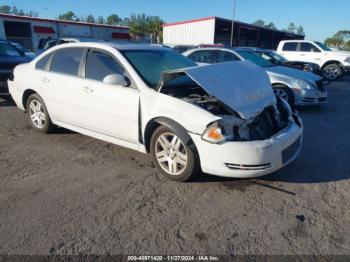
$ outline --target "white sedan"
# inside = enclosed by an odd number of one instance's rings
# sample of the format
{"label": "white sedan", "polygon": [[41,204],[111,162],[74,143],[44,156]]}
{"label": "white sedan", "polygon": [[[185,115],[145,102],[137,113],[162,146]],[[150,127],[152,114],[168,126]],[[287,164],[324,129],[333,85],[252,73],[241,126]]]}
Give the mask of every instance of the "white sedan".
{"label": "white sedan", "polygon": [[286,102],[275,98],[267,75],[262,69],[248,62],[240,61],[199,67],[189,59],[168,49],[154,46],[138,45],[118,45],[103,43],[76,43],[57,46],[45,52],[30,63],[16,67],[13,81],[8,82],[11,95],[19,108],[27,112],[33,128],[45,133],[51,132],[56,125],[115,144],[151,154],[158,169],[171,180],[186,181],[202,171],[211,174],[220,176],[246,178],[260,176],[273,172],[287,165],[296,158],[301,148],[303,129],[301,121],[296,112],[292,111]]}

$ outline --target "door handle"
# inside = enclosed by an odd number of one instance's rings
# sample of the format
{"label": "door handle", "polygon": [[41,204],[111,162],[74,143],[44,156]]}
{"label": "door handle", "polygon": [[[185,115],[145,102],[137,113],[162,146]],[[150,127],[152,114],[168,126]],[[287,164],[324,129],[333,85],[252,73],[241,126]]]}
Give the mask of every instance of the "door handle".
{"label": "door handle", "polygon": [[50,81],[48,78],[44,77],[42,79],[43,84],[44,83],[49,83]]}
{"label": "door handle", "polygon": [[82,87],[83,91],[87,94],[88,93],[92,93],[94,90],[91,88],[87,86],[83,86],[85,87]]}

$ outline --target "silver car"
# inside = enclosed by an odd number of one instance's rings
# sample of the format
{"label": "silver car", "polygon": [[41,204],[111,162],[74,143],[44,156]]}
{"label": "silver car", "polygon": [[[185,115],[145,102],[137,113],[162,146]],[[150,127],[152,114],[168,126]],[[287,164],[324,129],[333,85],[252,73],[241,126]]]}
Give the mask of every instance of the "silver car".
{"label": "silver car", "polygon": [[286,100],[292,105],[308,105],[323,104],[327,102],[327,92],[324,87],[322,78],[314,74],[291,68],[275,65],[264,59],[260,56],[249,50],[244,48],[200,48],[187,51],[183,54],[199,64],[212,64],[232,61],[247,60],[264,68],[269,77],[276,96],[277,96]]}

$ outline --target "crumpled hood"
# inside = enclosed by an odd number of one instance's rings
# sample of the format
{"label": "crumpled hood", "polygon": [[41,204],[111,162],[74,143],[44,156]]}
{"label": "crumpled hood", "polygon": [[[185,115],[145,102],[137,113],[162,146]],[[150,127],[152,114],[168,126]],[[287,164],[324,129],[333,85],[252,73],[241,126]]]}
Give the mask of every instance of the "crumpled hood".
{"label": "crumpled hood", "polygon": [[[226,63],[207,65],[176,70],[172,72],[164,72],[162,79],[165,75],[169,76],[169,74],[182,72],[186,74],[209,94],[215,97],[240,115],[244,119],[250,119],[254,118],[262,112],[267,107],[276,104],[276,100],[268,77],[265,71],[261,68],[247,61],[236,61]],[[160,81],[164,84],[164,79]],[[161,91],[161,85],[158,91]]]}
{"label": "crumpled hood", "polygon": [[285,76],[299,79],[309,81],[315,82],[321,80],[322,78],[315,74],[296,69],[283,66],[271,66],[266,68],[265,69],[268,74],[274,74],[278,76],[285,77]]}

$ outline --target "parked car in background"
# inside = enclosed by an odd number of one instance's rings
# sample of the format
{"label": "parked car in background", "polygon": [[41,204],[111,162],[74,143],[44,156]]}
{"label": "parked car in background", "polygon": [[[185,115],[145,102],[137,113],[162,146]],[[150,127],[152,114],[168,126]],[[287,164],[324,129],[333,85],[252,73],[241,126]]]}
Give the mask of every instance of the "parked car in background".
{"label": "parked car in background", "polygon": [[9,93],[8,89],[7,80],[12,78],[13,70],[17,65],[30,62],[32,58],[27,56],[22,52],[21,52],[16,48],[9,42],[5,40],[0,40],[0,95],[8,95]]}
{"label": "parked car in background", "polygon": [[167,47],[171,47],[174,51],[181,54],[182,53],[186,52],[188,50],[192,49],[197,48],[197,46],[187,45],[167,45]]}
{"label": "parked car in background", "polygon": [[255,48],[247,47],[247,49],[254,52],[259,55],[273,64],[278,65],[284,66],[313,73],[323,77],[323,73],[320,69],[319,65],[314,63],[308,62],[296,61],[292,61],[288,60],[284,57],[272,50],[268,50],[259,48]]}
{"label": "parked car in background", "polygon": [[38,50],[38,54],[40,54],[45,51],[57,45],[59,45],[67,43],[71,43],[88,42],[104,42],[103,40],[91,38],[62,38],[56,39],[48,38],[46,39],[41,39],[39,43]]}
{"label": "parked car in background", "polygon": [[[201,170],[214,175],[245,178],[259,176],[273,172],[287,165],[297,157],[302,144],[303,128],[301,121],[296,112],[291,110],[288,103],[274,96],[269,80],[264,70],[248,62],[242,61],[215,65],[199,66],[189,59],[169,49],[148,45],[119,45],[95,43],[77,43],[57,46],[47,51],[28,64],[16,67],[13,81],[9,81],[11,95],[19,108],[28,112],[29,120],[34,128],[42,132],[49,132],[57,125],[103,140],[152,155],[155,165],[164,175],[173,180],[180,181],[189,180]],[[29,75],[32,81],[27,81]]]}
{"label": "parked car in background", "polygon": [[323,80],[318,76],[314,74],[295,69],[277,65],[271,63],[255,53],[245,48],[198,48],[200,49],[190,50],[183,54],[199,64],[211,64],[234,61],[247,60],[263,68],[267,73],[270,79],[275,95],[286,100],[291,106],[298,105],[309,105],[322,104],[327,102],[327,93],[323,86]]}
{"label": "parked car in background", "polygon": [[316,41],[298,40],[289,40],[287,41],[281,41],[277,49],[277,53],[283,56],[289,60],[296,61],[302,61],[315,63],[319,65],[326,79],[332,81],[340,79],[344,76],[344,72],[350,71],[350,52],[338,51],[332,50],[325,45],[321,43]]}
{"label": "parked car in background", "polygon": [[12,42],[10,43],[17,48],[20,52],[27,56],[32,58],[32,59],[36,57],[36,56],[35,52],[34,52],[18,43]]}

